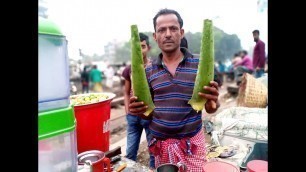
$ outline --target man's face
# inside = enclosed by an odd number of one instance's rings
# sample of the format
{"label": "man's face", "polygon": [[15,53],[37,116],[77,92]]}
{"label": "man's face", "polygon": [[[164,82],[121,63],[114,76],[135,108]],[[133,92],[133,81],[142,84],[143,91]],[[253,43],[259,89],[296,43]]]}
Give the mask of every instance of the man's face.
{"label": "man's face", "polygon": [[176,50],[176,49],[180,47],[180,42],[181,40],[184,36],[184,30],[180,29],[180,25],[179,24],[178,19],[175,14],[165,14],[167,15],[162,15],[157,18],[156,23],[156,32],[152,34],[159,47],[162,51],[167,52],[172,52]]}
{"label": "man's face", "polygon": [[253,33],[253,37],[255,42],[257,42],[259,38],[259,34],[257,33]]}
{"label": "man's face", "polygon": [[149,51],[150,47],[147,45],[146,40],[142,40],[144,41],[140,42],[141,47],[142,51],[143,58],[147,58],[147,54]]}
{"label": "man's face", "polygon": [[239,55],[239,56],[243,58],[245,55],[242,51]]}

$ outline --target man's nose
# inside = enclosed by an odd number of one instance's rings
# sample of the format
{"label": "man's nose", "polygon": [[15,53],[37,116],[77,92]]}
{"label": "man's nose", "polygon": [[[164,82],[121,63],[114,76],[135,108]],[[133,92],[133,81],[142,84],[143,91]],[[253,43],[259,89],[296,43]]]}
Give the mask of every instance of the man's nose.
{"label": "man's nose", "polygon": [[167,29],[166,32],[166,36],[165,34],[166,38],[170,38],[171,37],[171,33],[170,29]]}

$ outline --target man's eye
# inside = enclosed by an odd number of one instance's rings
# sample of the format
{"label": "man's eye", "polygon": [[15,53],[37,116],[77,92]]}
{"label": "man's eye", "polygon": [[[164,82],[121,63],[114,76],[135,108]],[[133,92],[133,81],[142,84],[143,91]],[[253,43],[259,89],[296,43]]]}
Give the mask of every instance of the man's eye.
{"label": "man's eye", "polygon": [[177,31],[178,29],[179,28],[173,27],[169,29],[172,31]]}
{"label": "man's eye", "polygon": [[158,32],[160,33],[165,32],[165,29],[159,29]]}

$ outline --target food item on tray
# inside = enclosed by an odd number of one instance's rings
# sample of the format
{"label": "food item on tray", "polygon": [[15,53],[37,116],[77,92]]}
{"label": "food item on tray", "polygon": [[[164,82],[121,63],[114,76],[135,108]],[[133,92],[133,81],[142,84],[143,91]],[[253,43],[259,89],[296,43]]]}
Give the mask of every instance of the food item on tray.
{"label": "food item on tray", "polygon": [[88,94],[84,95],[81,95],[71,96],[70,99],[72,105],[82,105],[94,103],[100,102],[105,100],[108,99],[108,96],[104,94]]}
{"label": "food item on tray", "polygon": [[222,153],[226,150],[230,148],[227,146],[222,146],[224,147],[220,146],[214,149],[216,150],[213,151],[217,152]]}
{"label": "food item on tray", "polygon": [[225,158],[233,156],[238,152],[235,149],[235,147],[229,146],[216,146],[214,147],[210,147],[206,150],[208,150],[207,159],[215,158],[219,157],[221,158]]}
{"label": "food item on tray", "polygon": [[207,159],[215,158],[219,157],[220,153],[218,152],[209,152],[206,156]]}
{"label": "food item on tray", "polygon": [[234,149],[232,148],[229,149],[227,149],[222,152],[219,156],[221,158],[225,158],[233,156],[238,152]]}

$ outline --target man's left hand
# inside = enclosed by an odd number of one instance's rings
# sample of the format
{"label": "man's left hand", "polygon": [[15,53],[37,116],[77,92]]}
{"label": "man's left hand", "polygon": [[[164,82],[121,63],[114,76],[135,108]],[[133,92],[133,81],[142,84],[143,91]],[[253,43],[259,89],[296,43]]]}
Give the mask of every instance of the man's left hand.
{"label": "man's left hand", "polygon": [[198,94],[203,98],[207,99],[206,103],[205,104],[205,108],[207,113],[214,113],[219,107],[220,106],[218,100],[219,93],[218,88],[218,83],[214,81],[210,81],[210,86],[204,86],[203,89],[208,91],[210,93],[203,93],[199,92]]}

